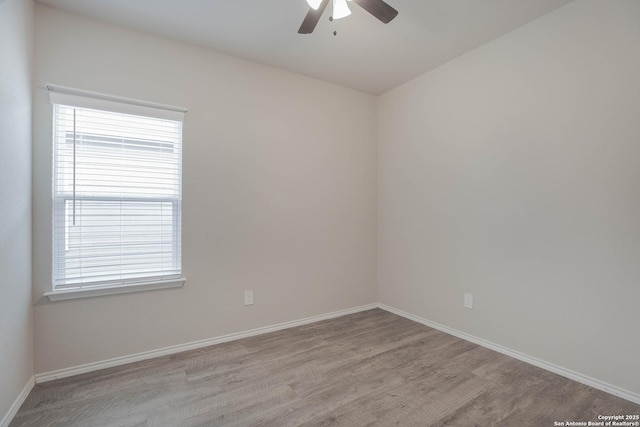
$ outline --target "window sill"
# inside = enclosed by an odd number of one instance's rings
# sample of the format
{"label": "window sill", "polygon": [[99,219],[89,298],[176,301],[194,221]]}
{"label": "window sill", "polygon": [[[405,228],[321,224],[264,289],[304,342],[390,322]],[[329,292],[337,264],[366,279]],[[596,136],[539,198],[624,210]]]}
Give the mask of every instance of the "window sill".
{"label": "window sill", "polygon": [[150,282],[144,282],[113,286],[94,287],[78,289],[73,289],[47,292],[43,294],[51,301],[61,301],[75,299],[88,298],[111,295],[155,290],[177,288],[183,288],[186,279],[181,277],[173,280]]}

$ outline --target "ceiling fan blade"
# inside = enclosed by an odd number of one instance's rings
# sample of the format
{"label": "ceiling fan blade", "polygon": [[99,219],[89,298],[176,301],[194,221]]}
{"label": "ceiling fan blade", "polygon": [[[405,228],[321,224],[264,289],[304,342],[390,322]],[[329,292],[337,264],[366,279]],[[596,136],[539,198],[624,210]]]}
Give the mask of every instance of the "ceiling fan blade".
{"label": "ceiling fan blade", "polygon": [[398,11],[392,7],[382,0],[353,0],[353,2],[357,4],[367,11],[382,22],[386,24],[392,20],[398,15]]}
{"label": "ceiling fan blade", "polygon": [[329,0],[323,0],[317,10],[311,8],[305,17],[298,31],[299,34],[311,34],[314,30],[321,17],[329,2]]}

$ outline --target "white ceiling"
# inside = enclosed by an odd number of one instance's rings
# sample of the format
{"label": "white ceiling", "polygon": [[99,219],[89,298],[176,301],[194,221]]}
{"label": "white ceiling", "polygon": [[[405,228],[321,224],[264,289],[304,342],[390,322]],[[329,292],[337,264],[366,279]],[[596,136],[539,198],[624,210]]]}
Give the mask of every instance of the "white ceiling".
{"label": "white ceiling", "polygon": [[[518,27],[570,2],[572,0],[385,0],[400,12],[398,17],[387,25],[382,24],[354,3],[349,3],[353,13],[349,17],[331,22],[327,19],[332,11],[328,8],[312,35],[300,35],[296,32],[308,10],[306,0],[35,0],[40,3],[78,14],[175,39],[261,63],[278,67],[373,94],[380,94]],[[338,36],[331,34],[336,29]]]}

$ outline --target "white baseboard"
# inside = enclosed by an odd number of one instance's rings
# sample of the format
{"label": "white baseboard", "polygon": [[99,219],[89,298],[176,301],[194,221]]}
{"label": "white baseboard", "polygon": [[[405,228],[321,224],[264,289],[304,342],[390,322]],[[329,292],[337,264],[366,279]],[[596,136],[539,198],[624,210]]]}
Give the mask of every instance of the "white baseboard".
{"label": "white baseboard", "polygon": [[32,376],[12,405],[9,410],[5,415],[0,422],[0,427],[8,427],[11,422],[20,408],[35,385],[35,378]]}
{"label": "white baseboard", "polygon": [[231,334],[183,344],[168,347],[106,360],[58,370],[49,372],[41,373],[35,375],[35,382],[39,384],[45,382],[104,369],[159,357],[196,349],[207,347],[213,345],[267,333],[304,325],[311,323],[343,316],[359,312],[377,308],[379,306],[375,303],[366,305],[305,318]]}
{"label": "white baseboard", "polygon": [[433,328],[462,339],[479,345],[522,361],[570,379],[588,386],[614,395],[635,403],[640,404],[640,394],[629,391],[588,376],[522,353],[477,337],[417,316],[384,304],[378,304],[379,308],[397,315]]}
{"label": "white baseboard", "polygon": [[384,304],[370,304],[366,305],[268,326],[231,334],[135,354],[44,373],[37,374],[25,388],[8,413],[3,419],[0,427],[6,427],[26,398],[35,383],[40,383],[131,363],[206,347],[217,344],[290,328],[372,309],[379,308],[438,330],[522,361],[594,388],[617,396],[635,403],[640,404],[640,394],[632,392],[591,377],[528,355],[420,317]]}

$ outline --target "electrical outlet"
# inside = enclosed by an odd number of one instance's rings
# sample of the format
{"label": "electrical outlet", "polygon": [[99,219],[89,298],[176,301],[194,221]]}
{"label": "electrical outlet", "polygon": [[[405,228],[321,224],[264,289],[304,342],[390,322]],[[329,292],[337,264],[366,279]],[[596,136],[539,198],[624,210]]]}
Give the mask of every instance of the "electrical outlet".
{"label": "electrical outlet", "polygon": [[251,290],[248,290],[244,291],[244,305],[247,306],[249,305],[253,305],[253,291]]}
{"label": "electrical outlet", "polygon": [[464,307],[468,309],[472,309],[473,307],[473,294],[467,293],[465,293],[464,296]]}

